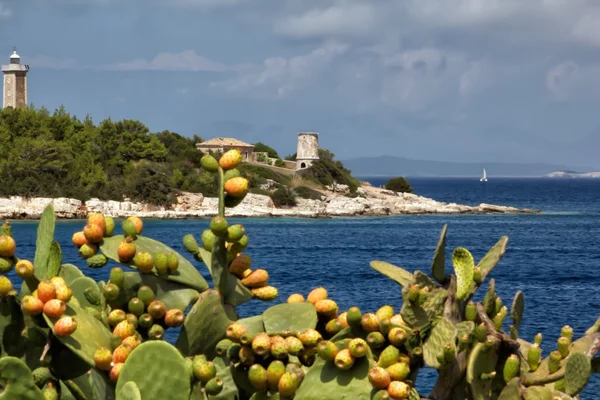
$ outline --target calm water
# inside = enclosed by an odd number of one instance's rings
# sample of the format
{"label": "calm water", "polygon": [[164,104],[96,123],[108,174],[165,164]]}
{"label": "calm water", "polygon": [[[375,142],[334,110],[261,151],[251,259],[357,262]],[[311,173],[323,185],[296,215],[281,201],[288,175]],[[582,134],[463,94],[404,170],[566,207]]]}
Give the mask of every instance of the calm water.
{"label": "calm water", "polygon": [[[268,269],[272,284],[280,289],[280,302],[293,292],[306,294],[315,286],[325,286],[342,309],[356,304],[364,311],[374,311],[383,304],[401,305],[400,288],[368,267],[371,260],[385,260],[411,270],[429,271],[431,259],[442,225],[448,222],[448,252],[458,246],[469,247],[477,261],[503,235],[509,235],[508,251],[493,273],[499,295],[509,304],[516,290],[524,291],[526,304],[521,336],[530,341],[538,331],[544,335],[544,356],[553,349],[561,327],[570,323],[579,337],[600,315],[600,203],[600,180],[557,180],[513,179],[491,180],[484,185],[476,179],[416,179],[410,181],[417,193],[443,201],[469,204],[490,203],[542,209],[544,213],[539,215],[439,216],[413,216],[320,220],[290,219],[252,219],[240,220],[246,227],[251,243],[248,250],[255,266]],[[146,221],[145,234],[162,241],[184,254],[180,238],[187,233],[195,233],[197,237],[209,225],[207,220],[184,221]],[[87,269],[70,243],[71,234],[82,228],[82,221],[58,223],[57,235],[63,248],[64,262],[75,263],[96,279],[106,279],[109,267],[99,271]],[[18,255],[23,258],[33,258],[37,222],[15,222],[13,230],[18,244]],[[259,313],[272,304],[254,301],[239,309],[243,317]],[[600,388],[600,378],[594,374],[582,399],[593,398]],[[427,395],[434,374],[425,372],[419,379],[419,388]],[[386,179],[372,179],[374,185],[382,184]],[[198,266],[206,277],[204,266]]]}

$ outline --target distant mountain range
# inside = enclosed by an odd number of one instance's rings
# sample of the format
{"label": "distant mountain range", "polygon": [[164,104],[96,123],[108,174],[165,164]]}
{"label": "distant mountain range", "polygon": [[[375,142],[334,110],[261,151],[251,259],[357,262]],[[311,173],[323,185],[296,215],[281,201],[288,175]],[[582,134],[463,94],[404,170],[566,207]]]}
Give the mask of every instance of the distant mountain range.
{"label": "distant mountain range", "polygon": [[577,167],[554,164],[534,163],[474,162],[469,163],[417,160],[395,156],[382,156],[378,157],[366,157],[343,160],[344,165],[352,171],[353,176],[396,176],[419,177],[474,177],[482,175],[483,168],[486,169],[488,178],[493,177],[542,177],[556,171],[574,170],[581,171],[593,171],[593,168],[585,167]]}

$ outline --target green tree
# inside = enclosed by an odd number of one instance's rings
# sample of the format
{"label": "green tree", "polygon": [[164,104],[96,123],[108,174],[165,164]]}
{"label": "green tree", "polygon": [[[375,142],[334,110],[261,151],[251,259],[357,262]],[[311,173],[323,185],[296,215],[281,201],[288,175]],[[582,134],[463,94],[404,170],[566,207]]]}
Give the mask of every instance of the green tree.
{"label": "green tree", "polygon": [[402,193],[414,193],[413,189],[407,179],[403,177],[395,177],[388,180],[384,187],[389,190]]}
{"label": "green tree", "polygon": [[254,152],[266,152],[268,153],[268,157],[273,158],[279,159],[280,158],[276,150],[269,146],[261,142],[257,142],[254,146]]}

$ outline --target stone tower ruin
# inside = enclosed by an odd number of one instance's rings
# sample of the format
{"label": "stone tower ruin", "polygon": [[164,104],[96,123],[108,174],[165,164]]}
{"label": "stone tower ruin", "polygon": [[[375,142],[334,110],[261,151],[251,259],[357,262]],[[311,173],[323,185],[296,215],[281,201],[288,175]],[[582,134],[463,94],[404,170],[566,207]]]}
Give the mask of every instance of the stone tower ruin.
{"label": "stone tower ruin", "polygon": [[21,65],[21,60],[15,49],[10,57],[8,65],[2,65],[1,69],[4,75],[3,108],[11,107],[14,108],[26,108],[28,103],[27,94],[27,74],[29,70],[29,65]]}
{"label": "stone tower ruin", "polygon": [[319,159],[318,148],[319,150],[318,141],[318,133],[310,132],[300,132],[298,135],[297,151],[296,158],[297,165],[296,166],[296,170],[300,170],[305,169],[310,167],[314,161]]}

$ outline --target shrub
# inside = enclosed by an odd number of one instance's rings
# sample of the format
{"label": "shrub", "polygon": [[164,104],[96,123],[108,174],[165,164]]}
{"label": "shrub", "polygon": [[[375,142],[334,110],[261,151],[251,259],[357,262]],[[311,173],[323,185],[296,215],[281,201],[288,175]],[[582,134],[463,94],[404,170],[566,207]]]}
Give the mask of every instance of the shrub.
{"label": "shrub", "polygon": [[279,158],[279,156],[276,150],[269,146],[261,142],[257,142],[259,143],[254,144],[254,152],[264,152],[268,153],[268,157],[273,158]]}
{"label": "shrub", "polygon": [[259,187],[252,187],[249,189],[249,193],[261,195],[264,195],[273,198],[273,193],[267,190],[263,189]]}
{"label": "shrub", "polygon": [[285,158],[285,160],[292,161],[296,161],[297,155],[297,153],[292,153],[294,154],[287,155]]}
{"label": "shrub", "polygon": [[259,162],[263,162],[263,163],[268,161],[268,159],[264,154],[260,153],[257,154],[256,160]]}
{"label": "shrub", "polygon": [[276,206],[296,206],[296,201],[295,194],[286,187],[282,187],[278,189],[273,193],[273,201]]}
{"label": "shrub", "polygon": [[278,183],[286,186],[290,184],[291,178],[278,172],[272,170],[272,169],[258,165],[254,165],[246,163],[243,163],[238,166],[238,170],[241,172],[242,176],[246,177],[249,181],[251,187],[255,186],[259,186],[260,184],[265,183],[266,179],[270,179]]}
{"label": "shrub", "polygon": [[307,186],[299,186],[294,189],[294,191],[297,196],[305,199],[320,200],[323,195],[319,192]]}
{"label": "shrub", "polygon": [[390,190],[397,192],[404,193],[414,193],[413,189],[407,179],[403,177],[396,177],[388,180],[388,181],[385,185],[385,189]]}
{"label": "shrub", "polygon": [[276,158],[274,165],[277,167],[285,168],[286,167],[286,163],[282,160],[278,158],[277,160]]}

